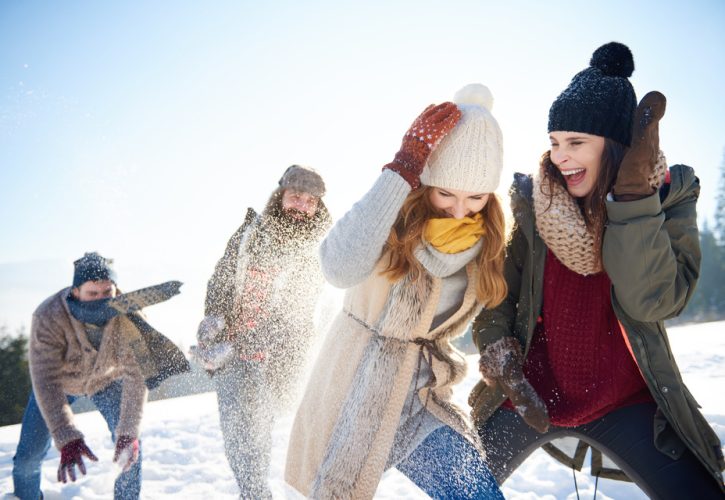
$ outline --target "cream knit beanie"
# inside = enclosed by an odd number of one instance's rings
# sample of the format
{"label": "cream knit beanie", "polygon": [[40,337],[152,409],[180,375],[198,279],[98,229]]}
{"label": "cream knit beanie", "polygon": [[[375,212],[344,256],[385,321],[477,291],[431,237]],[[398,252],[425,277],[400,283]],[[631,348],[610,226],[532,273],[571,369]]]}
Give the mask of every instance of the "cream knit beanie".
{"label": "cream knit beanie", "polygon": [[479,193],[489,193],[495,191],[499,184],[503,161],[503,145],[501,131],[497,122],[490,112],[493,105],[493,97],[490,91],[485,85],[474,83],[464,87],[455,94],[454,100],[463,115],[452,131],[445,137],[431,154],[420,178],[422,184],[437,187]]}

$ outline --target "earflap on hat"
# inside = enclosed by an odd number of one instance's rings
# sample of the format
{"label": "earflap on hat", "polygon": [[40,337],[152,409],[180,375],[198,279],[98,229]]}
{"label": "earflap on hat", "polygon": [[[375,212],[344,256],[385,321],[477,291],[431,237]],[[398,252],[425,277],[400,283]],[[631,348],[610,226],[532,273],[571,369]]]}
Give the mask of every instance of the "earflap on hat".
{"label": "earflap on hat", "polygon": [[441,142],[431,154],[420,178],[422,184],[437,187],[479,193],[489,193],[495,191],[499,184],[503,161],[503,145],[502,134],[498,123],[491,113],[494,99],[488,87],[479,83],[474,83],[465,86],[455,94],[454,101],[463,114],[453,129]]}

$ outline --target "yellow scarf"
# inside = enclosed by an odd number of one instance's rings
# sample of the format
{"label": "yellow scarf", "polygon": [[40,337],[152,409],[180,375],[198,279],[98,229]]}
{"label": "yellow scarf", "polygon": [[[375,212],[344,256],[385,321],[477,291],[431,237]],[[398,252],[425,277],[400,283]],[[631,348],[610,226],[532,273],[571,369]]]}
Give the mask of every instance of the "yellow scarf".
{"label": "yellow scarf", "polygon": [[482,222],[482,215],[479,212],[472,217],[465,217],[461,219],[449,218],[432,218],[427,221],[424,231],[424,239],[432,245],[437,250],[443,253],[450,254],[458,253],[472,247],[480,238],[485,232]]}

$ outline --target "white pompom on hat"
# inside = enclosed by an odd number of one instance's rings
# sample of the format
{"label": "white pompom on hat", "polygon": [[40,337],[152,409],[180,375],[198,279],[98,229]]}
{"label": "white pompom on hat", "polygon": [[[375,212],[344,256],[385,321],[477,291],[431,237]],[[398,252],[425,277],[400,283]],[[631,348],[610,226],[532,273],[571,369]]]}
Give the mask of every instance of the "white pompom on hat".
{"label": "white pompom on hat", "polygon": [[461,118],[451,132],[445,137],[431,154],[420,178],[422,185],[479,193],[489,193],[495,191],[499,185],[503,162],[503,146],[502,135],[499,125],[491,113],[493,105],[493,97],[488,87],[479,83],[474,83],[465,86],[455,94],[454,101],[462,113]]}

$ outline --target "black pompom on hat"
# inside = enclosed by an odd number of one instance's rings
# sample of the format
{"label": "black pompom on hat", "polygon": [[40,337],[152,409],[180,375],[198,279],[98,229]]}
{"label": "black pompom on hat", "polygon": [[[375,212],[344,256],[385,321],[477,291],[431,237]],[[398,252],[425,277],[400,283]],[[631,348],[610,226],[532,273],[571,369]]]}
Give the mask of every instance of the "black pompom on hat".
{"label": "black pompom on hat", "polygon": [[100,281],[109,280],[117,284],[117,278],[115,270],[113,268],[113,260],[105,258],[95,252],[84,253],[84,256],[74,262],[73,288],[78,287],[88,281]]}
{"label": "black pompom on hat", "polygon": [[617,42],[610,42],[600,47],[594,52],[590,61],[590,66],[577,74],[566,89],[559,95],[550,108],[549,114],[548,131],[563,131],[580,132],[610,138],[626,146],[631,144],[633,115],[637,104],[635,92],[629,80],[634,70],[634,63],[631,51],[627,46]]}

